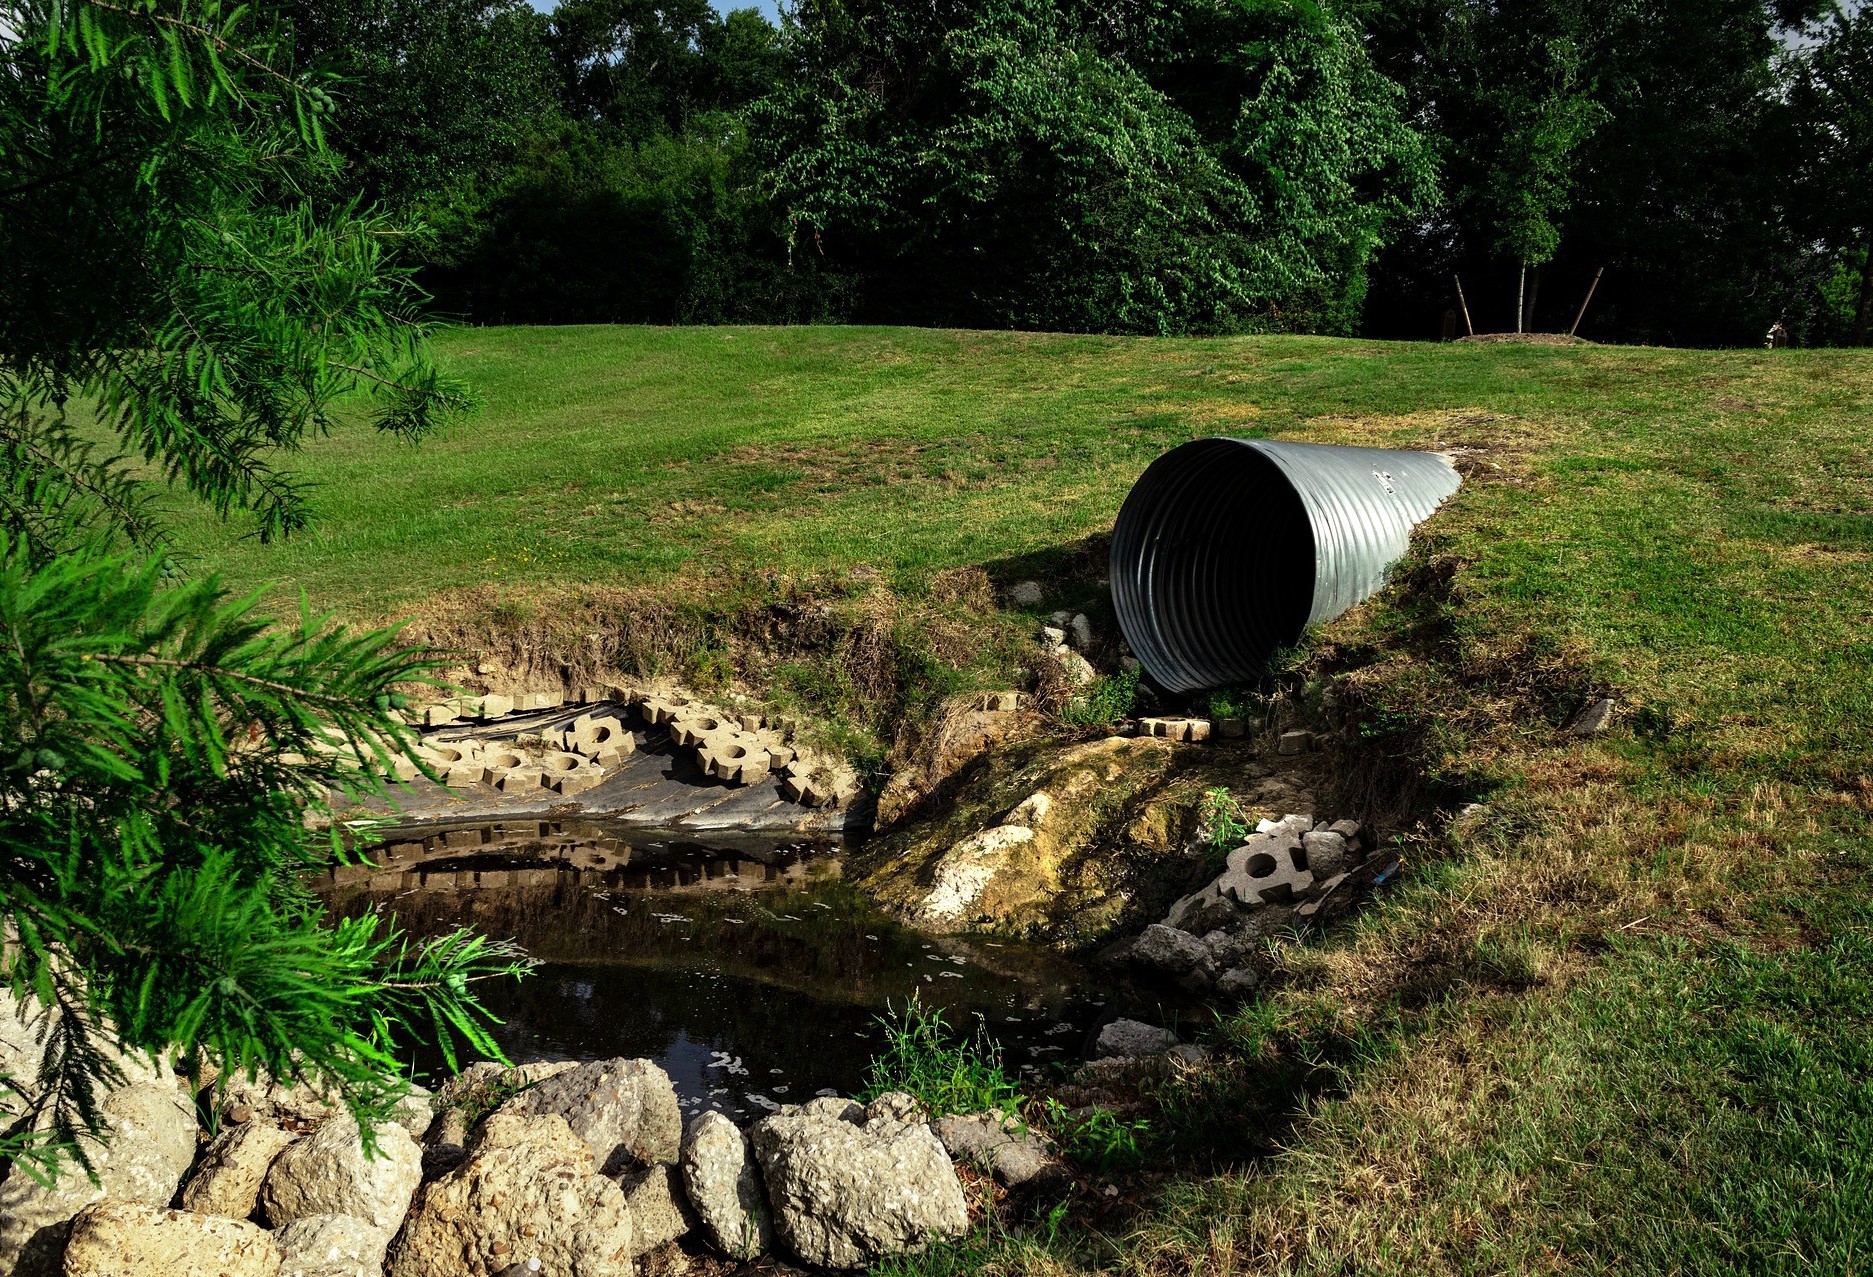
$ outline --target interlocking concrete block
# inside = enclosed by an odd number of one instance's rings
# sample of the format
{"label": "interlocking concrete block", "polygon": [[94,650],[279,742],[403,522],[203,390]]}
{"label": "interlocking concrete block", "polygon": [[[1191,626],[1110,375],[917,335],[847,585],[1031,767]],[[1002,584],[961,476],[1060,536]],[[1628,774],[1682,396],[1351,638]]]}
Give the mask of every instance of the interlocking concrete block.
{"label": "interlocking concrete block", "polygon": [[481,697],[476,716],[485,720],[502,717],[515,711],[516,706],[514,698],[497,694],[491,694]]}
{"label": "interlocking concrete block", "polygon": [[1277,741],[1277,753],[1283,755],[1296,755],[1309,752],[1313,748],[1314,742],[1313,732],[1304,730],[1295,730],[1282,733]]}
{"label": "interlocking concrete block", "polygon": [[603,770],[578,754],[554,751],[544,754],[540,761],[544,786],[564,795],[574,794],[590,789],[603,780]]}
{"label": "interlocking concrete block", "polygon": [[515,709],[519,711],[535,711],[559,707],[564,703],[564,694],[557,690],[530,691],[515,698]]}
{"label": "interlocking concrete block", "polygon": [[454,707],[446,704],[425,706],[418,712],[418,719],[422,725],[434,727],[452,723],[458,721],[458,715]]}
{"label": "interlocking concrete block", "polygon": [[657,725],[667,725],[680,715],[689,704],[688,698],[673,694],[645,696],[641,702],[640,709],[647,721]]}
{"label": "interlocking concrete block", "polygon": [[1228,855],[1226,871],[1216,881],[1217,890],[1246,907],[1274,903],[1285,903],[1314,886],[1314,874],[1306,867],[1298,838],[1284,833],[1255,835]]}
{"label": "interlocking concrete block", "polygon": [[634,752],[636,748],[635,740],[621,719],[609,716],[581,715],[564,733],[564,749],[581,754],[603,765],[614,765],[624,757]]}
{"label": "interlocking concrete block", "polygon": [[542,769],[536,764],[530,764],[525,756],[515,751],[492,748],[484,751],[479,760],[482,782],[507,792],[541,787]]}
{"label": "interlocking concrete block", "polygon": [[705,738],[698,746],[698,759],[707,774],[734,784],[756,784],[767,779],[770,773],[770,755],[761,745],[757,735],[747,732],[724,730]]}
{"label": "interlocking concrete block", "polygon": [[738,725],[729,719],[705,712],[696,712],[672,719],[671,728],[672,739],[685,748],[698,748],[706,738],[726,730],[738,730]]}

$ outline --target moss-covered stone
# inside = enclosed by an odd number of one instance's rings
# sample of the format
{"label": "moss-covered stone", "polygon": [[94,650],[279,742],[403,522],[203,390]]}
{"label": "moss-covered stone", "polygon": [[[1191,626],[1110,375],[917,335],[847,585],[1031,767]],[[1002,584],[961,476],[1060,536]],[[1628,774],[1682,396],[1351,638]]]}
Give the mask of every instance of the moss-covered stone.
{"label": "moss-covered stone", "polygon": [[1155,918],[1202,874],[1205,858],[1198,841],[1201,797],[1210,787],[1227,787],[1255,811],[1259,792],[1281,804],[1306,795],[1307,777],[1270,778],[1268,766],[1250,748],[1179,744],[1160,738],[1109,738],[1085,742],[1033,742],[988,753],[955,777],[942,808],[885,835],[860,854],[855,878],[880,904],[912,924],[931,930],[996,932],[1073,946],[1094,943],[1124,927]]}

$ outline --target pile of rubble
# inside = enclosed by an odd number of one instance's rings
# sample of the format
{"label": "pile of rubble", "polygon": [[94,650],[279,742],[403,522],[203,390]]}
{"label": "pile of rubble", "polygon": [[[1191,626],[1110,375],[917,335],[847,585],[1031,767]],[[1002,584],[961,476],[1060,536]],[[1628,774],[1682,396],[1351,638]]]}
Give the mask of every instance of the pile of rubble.
{"label": "pile of rubble", "polygon": [[1164,920],[1102,952],[1102,960],[1171,979],[1189,991],[1243,997],[1259,984],[1262,968],[1269,964],[1269,942],[1314,920],[1334,917],[1349,907],[1360,889],[1389,878],[1398,865],[1394,859],[1378,863],[1368,857],[1357,821],[1316,822],[1311,815],[1291,814],[1278,821],[1262,820],[1253,834],[1227,854],[1224,871],[1206,885],[1174,902]]}
{"label": "pile of rubble", "polygon": [[[821,1268],[859,1268],[966,1232],[971,1212],[956,1162],[970,1162],[1024,1201],[1071,1191],[1073,1182],[1046,1138],[998,1112],[931,1120],[911,1096],[891,1092],[864,1104],[831,1095],[779,1109],[745,1130],[718,1112],[702,1112],[685,1126],[670,1078],[651,1060],[616,1059],[471,1066],[430,1093],[415,1086],[369,1142],[349,1112],[312,1086],[238,1077],[193,1093],[190,1081],[162,1067],[137,1066],[99,1099],[108,1142],[88,1144],[91,1174],[67,1157],[50,1185],[15,1166],[0,1181],[0,1277],[489,1277],[511,1274],[629,1277],[649,1252],[686,1238],[737,1262],[784,1255]],[[30,1091],[58,1012],[31,1012],[0,990],[0,1069]],[[197,1112],[215,1113],[219,1131],[202,1130]]]}

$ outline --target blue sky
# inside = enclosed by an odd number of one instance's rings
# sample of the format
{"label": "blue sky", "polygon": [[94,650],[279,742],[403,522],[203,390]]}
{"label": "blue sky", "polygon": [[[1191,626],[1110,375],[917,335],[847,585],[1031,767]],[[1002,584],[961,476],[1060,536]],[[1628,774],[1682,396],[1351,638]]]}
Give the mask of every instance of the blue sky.
{"label": "blue sky", "polygon": [[[779,21],[776,0],[710,0],[718,11],[726,12],[734,9],[751,7],[760,10],[772,21]],[[532,7],[541,12],[551,12],[556,6],[557,0],[530,0]]]}

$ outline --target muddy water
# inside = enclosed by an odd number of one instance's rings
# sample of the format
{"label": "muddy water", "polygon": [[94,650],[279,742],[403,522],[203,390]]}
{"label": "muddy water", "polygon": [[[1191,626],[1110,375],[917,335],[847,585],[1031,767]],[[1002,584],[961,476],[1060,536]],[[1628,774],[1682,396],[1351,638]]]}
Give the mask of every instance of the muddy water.
{"label": "muddy water", "polygon": [[341,914],[388,911],[420,935],[463,925],[517,941],[544,964],[532,979],[488,988],[484,999],[505,1022],[497,1036],[510,1059],[650,1057],[669,1071],[687,1113],[710,1107],[742,1119],[821,1093],[849,1094],[863,1083],[869,1061],[885,1044],[877,1016],[915,996],[956,1025],[987,1030],[1012,1068],[1035,1075],[1081,1059],[1100,1025],[1122,1013],[1165,1023],[1176,1013],[1149,992],[1100,978],[1051,951],[1016,943],[921,935],[882,918],[842,881],[837,846],[712,840],[708,846],[598,821],[526,822],[487,826],[436,826],[398,831],[373,854],[378,867],[342,870],[318,886]]}

